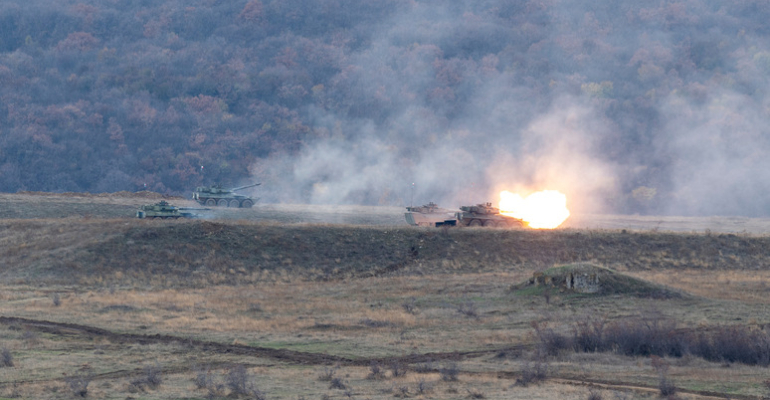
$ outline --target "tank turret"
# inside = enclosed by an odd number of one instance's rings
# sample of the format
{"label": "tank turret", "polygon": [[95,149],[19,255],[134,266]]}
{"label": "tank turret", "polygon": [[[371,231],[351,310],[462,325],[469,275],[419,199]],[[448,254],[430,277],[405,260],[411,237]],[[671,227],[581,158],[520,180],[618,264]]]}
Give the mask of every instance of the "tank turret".
{"label": "tank turret", "polygon": [[247,185],[233,188],[224,188],[220,185],[215,185],[204,187],[197,187],[193,194],[192,198],[202,205],[211,207],[216,206],[220,207],[241,208],[251,208],[260,198],[253,198],[243,195],[235,193],[236,191],[261,185],[261,183]]}

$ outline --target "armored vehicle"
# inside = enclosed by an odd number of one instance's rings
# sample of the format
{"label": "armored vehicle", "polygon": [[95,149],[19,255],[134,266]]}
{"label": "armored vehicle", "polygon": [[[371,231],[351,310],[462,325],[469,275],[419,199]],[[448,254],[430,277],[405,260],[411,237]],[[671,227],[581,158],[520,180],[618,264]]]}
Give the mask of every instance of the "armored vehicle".
{"label": "armored vehicle", "polygon": [[406,207],[405,219],[410,225],[421,226],[429,226],[456,225],[456,221],[454,211],[438,207],[438,205],[430,201],[429,203],[418,207]]}
{"label": "armored vehicle", "polygon": [[181,208],[174,206],[163,200],[154,204],[147,204],[140,207],[136,214],[136,218],[149,218],[153,219],[157,218],[166,219],[191,218],[195,218],[198,216],[194,211],[204,211],[209,209]]}
{"label": "armored vehicle", "polygon": [[497,207],[493,207],[491,203],[486,203],[469,206],[460,206],[461,211],[456,214],[457,224],[463,226],[470,226],[499,227],[524,227],[523,220],[501,214]]}
{"label": "armored vehicle", "polygon": [[260,198],[253,199],[247,196],[238,194],[233,192],[240,190],[261,185],[261,183],[248,185],[234,188],[226,189],[219,185],[215,185],[206,187],[197,187],[193,193],[193,197],[199,204],[211,207],[214,206],[236,208],[251,208]]}

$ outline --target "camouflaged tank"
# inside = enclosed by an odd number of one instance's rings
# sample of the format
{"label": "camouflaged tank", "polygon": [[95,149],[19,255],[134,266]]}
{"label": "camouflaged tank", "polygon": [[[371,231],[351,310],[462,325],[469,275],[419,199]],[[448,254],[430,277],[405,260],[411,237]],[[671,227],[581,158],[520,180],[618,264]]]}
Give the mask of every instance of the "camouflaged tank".
{"label": "camouflaged tank", "polygon": [[193,194],[192,198],[202,205],[212,207],[216,206],[220,207],[241,208],[251,208],[260,198],[253,198],[233,192],[240,190],[261,185],[261,183],[254,184],[228,189],[223,188],[219,185],[215,185],[206,187],[197,187]]}
{"label": "camouflaged tank", "polygon": [[181,208],[174,206],[163,200],[157,203],[142,205],[136,213],[136,218],[144,218],[153,219],[157,218],[164,219],[193,218],[199,217],[196,211],[205,211],[209,209],[185,208]]}
{"label": "camouflaged tank", "polygon": [[456,215],[458,225],[463,226],[480,227],[478,226],[505,228],[515,228],[524,226],[523,220],[501,214],[497,207],[493,207],[491,203],[487,203],[470,206],[461,206],[460,211]]}

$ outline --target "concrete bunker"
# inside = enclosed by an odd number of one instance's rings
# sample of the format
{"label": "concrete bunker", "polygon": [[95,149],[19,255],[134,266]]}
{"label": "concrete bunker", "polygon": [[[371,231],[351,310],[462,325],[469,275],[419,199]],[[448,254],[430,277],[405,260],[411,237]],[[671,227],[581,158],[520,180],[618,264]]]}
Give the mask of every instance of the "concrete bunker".
{"label": "concrete bunker", "polygon": [[597,293],[601,290],[600,275],[601,269],[590,265],[584,266],[574,266],[552,269],[545,272],[535,272],[529,283],[538,286],[552,287],[564,291],[569,291],[579,293]]}

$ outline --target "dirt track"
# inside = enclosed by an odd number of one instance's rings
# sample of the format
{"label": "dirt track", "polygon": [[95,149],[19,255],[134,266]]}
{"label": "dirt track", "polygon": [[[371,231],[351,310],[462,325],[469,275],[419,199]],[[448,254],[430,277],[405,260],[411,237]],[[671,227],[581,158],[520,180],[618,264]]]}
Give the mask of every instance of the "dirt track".
{"label": "dirt track", "polygon": [[[535,344],[525,344],[490,350],[418,354],[383,359],[379,358],[351,359],[332,355],[279,349],[274,349],[234,344],[226,344],[165,335],[145,335],[115,332],[91,326],[14,317],[0,317],[0,324],[8,326],[16,326],[39,332],[63,336],[84,336],[90,339],[103,338],[115,343],[136,343],[144,345],[180,343],[200,351],[210,353],[224,353],[263,358],[270,358],[283,363],[310,365],[367,366],[377,363],[384,365],[395,362],[406,365],[435,362],[458,361],[465,359],[515,352],[533,348]],[[647,394],[656,394],[658,390],[656,386],[633,383],[581,378],[577,378],[569,375],[549,374],[549,381],[566,385],[594,387],[627,392],[630,391]],[[678,389],[678,393],[694,395],[706,399],[722,399],[726,398],[752,400],[757,397],[707,391],[701,391]],[[119,370],[92,376],[98,380],[130,377],[140,374],[141,370]],[[516,380],[519,376],[519,372],[505,371],[496,372],[461,372],[461,374],[479,375],[487,375],[502,379]],[[163,369],[168,373],[177,373],[193,370],[192,366]],[[17,381],[16,384],[29,383],[34,381]],[[211,365],[211,367],[226,367],[226,365]],[[439,372],[432,369],[424,372]],[[66,378],[53,379],[60,381]]]}

